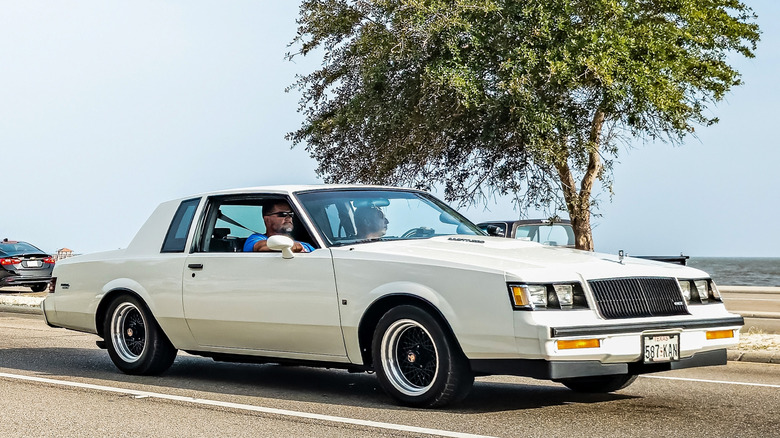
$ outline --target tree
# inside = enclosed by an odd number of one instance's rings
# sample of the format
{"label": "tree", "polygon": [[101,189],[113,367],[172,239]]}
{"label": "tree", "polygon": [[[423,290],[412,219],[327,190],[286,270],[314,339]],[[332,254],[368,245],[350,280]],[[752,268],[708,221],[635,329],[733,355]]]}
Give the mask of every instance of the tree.
{"label": "tree", "polygon": [[287,56],[323,54],[322,67],[298,78],[293,87],[302,92],[300,111],[306,116],[301,128],[287,135],[294,145],[305,143],[307,151],[318,161],[318,174],[327,181],[409,185],[426,189],[440,185],[447,201],[476,202],[488,196],[514,194],[518,206],[566,206],[574,228],[577,248],[593,250],[590,222],[596,180],[611,191],[611,166],[623,143],[633,138],[679,143],[698,126],[718,122],[706,112],[733,87],[741,83],[739,74],[727,61],[732,53],[752,58],[760,35],[752,9],[734,0],[307,0],[301,4],[295,52]]}

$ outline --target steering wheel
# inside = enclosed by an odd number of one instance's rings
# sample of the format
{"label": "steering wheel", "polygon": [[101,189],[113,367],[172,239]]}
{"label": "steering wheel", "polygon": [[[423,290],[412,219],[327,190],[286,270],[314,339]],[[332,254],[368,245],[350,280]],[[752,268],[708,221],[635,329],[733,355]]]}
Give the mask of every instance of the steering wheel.
{"label": "steering wheel", "polygon": [[402,234],[401,238],[422,237],[430,237],[434,235],[435,231],[434,229],[427,227],[417,227],[408,230]]}

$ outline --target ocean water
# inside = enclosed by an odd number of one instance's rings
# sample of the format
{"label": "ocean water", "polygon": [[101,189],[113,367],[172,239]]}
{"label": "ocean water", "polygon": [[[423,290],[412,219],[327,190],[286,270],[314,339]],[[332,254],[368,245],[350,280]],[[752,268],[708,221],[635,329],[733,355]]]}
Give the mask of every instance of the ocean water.
{"label": "ocean water", "polygon": [[689,266],[702,270],[710,274],[711,278],[719,285],[738,286],[761,286],[780,287],[780,258],[740,258],[718,257],[691,257],[688,261]]}

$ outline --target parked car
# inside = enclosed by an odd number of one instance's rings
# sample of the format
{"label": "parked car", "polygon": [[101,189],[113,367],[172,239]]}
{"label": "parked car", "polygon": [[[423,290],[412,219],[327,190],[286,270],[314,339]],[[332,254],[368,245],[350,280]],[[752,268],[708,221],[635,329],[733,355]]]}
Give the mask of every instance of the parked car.
{"label": "parked car", "polygon": [[[542,245],[538,243],[485,236],[477,226],[426,192],[400,188],[326,185],[265,187],[207,193],[163,203],[151,215],[127,248],[63,260],[56,265],[54,287],[41,306],[48,325],[97,334],[117,368],[128,374],[160,374],[171,366],[178,350],[219,360],[266,363],[287,363],[375,372],[383,389],[401,404],[436,408],[466,397],[476,376],[496,373],[555,380],[578,392],[611,392],[627,386],[640,374],[682,368],[726,364],[726,348],[737,344],[743,318],[726,311],[716,285],[705,272],[688,267]],[[280,252],[241,252],[248,235],[265,232],[263,206],[275,200],[287,201],[294,215],[292,239],[278,234],[268,239],[267,246]],[[369,238],[359,234],[364,216],[356,213],[361,209],[380,210],[385,234]],[[292,253],[293,239],[314,246],[312,253]]]}
{"label": "parked car", "polygon": [[0,287],[11,286],[19,286],[30,287],[33,292],[41,292],[45,290],[50,282],[55,261],[53,257],[36,247],[26,242],[20,241],[12,241],[5,237],[0,243]]}
{"label": "parked car", "polygon": [[[557,218],[549,219],[535,219],[481,222],[477,225],[488,235],[538,242],[547,245],[575,248],[575,239],[573,229],[570,221]],[[685,265],[690,257],[681,254],[677,256],[630,255],[632,257]]]}

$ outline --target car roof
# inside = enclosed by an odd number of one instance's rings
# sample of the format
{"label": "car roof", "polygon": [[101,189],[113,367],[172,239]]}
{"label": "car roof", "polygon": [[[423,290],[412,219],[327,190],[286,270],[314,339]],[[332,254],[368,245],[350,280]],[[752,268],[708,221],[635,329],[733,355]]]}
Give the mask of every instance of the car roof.
{"label": "car roof", "polygon": [[[522,220],[496,220],[480,222],[478,225],[500,223],[510,224],[525,225],[550,225],[550,219],[524,219]],[[553,222],[556,224],[571,224],[570,220],[560,219]]]}
{"label": "car roof", "polygon": [[313,184],[311,185],[282,185],[260,186],[230,189],[206,192],[180,198],[181,199],[190,199],[196,197],[238,194],[267,193],[285,195],[291,195],[291,194],[311,191],[342,190],[358,189],[369,190],[399,190],[420,192],[415,189],[376,185],[346,184]]}

